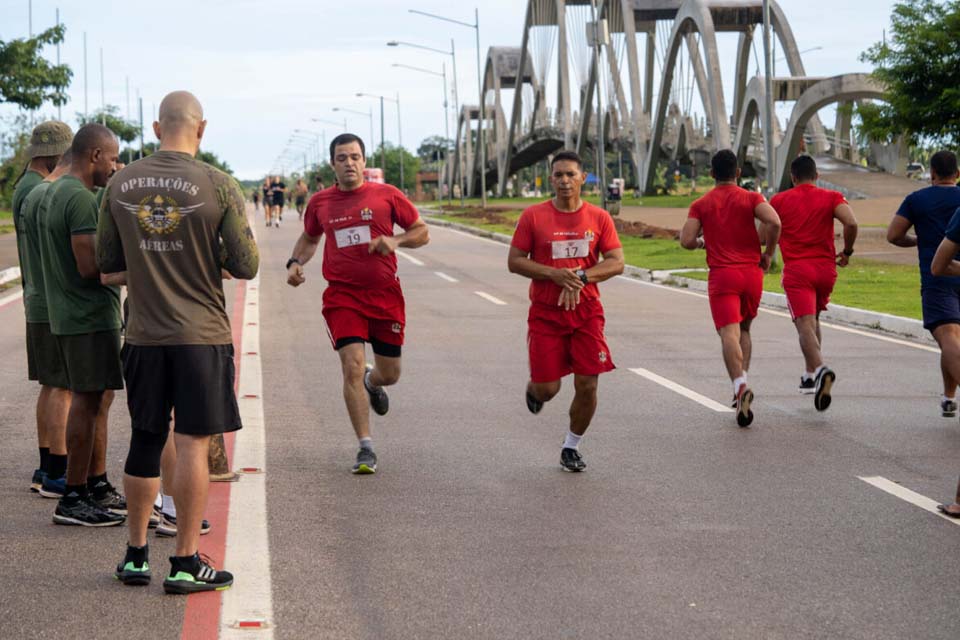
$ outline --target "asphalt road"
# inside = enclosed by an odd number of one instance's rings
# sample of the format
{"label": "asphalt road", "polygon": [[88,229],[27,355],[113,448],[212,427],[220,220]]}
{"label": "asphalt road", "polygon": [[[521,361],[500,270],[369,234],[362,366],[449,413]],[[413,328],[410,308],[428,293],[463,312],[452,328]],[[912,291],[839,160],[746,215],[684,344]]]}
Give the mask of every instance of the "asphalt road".
{"label": "asphalt road", "polygon": [[[272,580],[274,634],[279,638],[958,638],[960,627],[955,610],[960,593],[951,559],[960,539],[958,526],[862,481],[859,476],[881,476],[934,500],[949,500],[960,468],[960,424],[938,416],[938,354],[868,336],[825,328],[826,358],[839,375],[833,408],[821,415],[795,390],[802,364],[792,324],[782,316],[763,312],[755,324],[751,385],[757,393],[755,426],[738,430],[732,413],[720,413],[629,370],[640,367],[722,404],[731,396],[705,297],[619,278],[602,285],[609,341],[617,370],[601,378],[599,411],[581,447],[589,469],[580,475],[564,474],[557,463],[571,394],[570,384],[536,417],[524,407],[526,281],[505,271],[506,247],[441,228],[431,228],[432,244],[399,260],[409,317],[402,382],[390,389],[391,411],[372,423],[381,468],[375,477],[349,474],[356,447],[341,398],[339,366],[319,314],[323,283],[318,262],[307,266],[308,283],[296,290],[285,286],[283,265],[299,232],[289,213],[282,229],[257,229],[262,252],[260,295],[270,576],[236,578]],[[21,305],[0,307],[1,436],[5,444],[0,476],[3,516],[0,520],[3,637],[179,637],[185,599],[119,587],[109,576],[123,545],[123,530],[89,531],[51,525],[52,504],[25,491],[36,453],[32,422],[35,387],[25,382]],[[110,474],[119,479],[129,425],[120,394],[112,422]],[[157,559],[173,544],[151,540]],[[507,303],[498,306],[475,291]]]}

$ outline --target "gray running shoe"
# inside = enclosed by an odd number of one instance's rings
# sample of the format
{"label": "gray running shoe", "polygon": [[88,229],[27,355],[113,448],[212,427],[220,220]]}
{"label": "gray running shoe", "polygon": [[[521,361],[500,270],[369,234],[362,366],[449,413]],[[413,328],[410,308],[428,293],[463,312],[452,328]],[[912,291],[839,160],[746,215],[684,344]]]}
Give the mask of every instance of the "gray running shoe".
{"label": "gray running shoe", "polygon": [[948,418],[956,417],[958,410],[958,406],[956,401],[947,399],[941,402],[941,406],[942,416]]}
{"label": "gray running shoe", "polygon": [[373,365],[367,364],[363,380],[364,386],[369,396],[371,406],[376,414],[382,416],[388,412],[389,408],[389,399],[387,394],[382,387],[374,387],[369,382],[370,373],[373,369]]}
{"label": "gray running shoe", "polygon": [[581,455],[578,450],[570,448],[562,448],[561,453],[561,465],[564,470],[570,472],[581,472],[586,469],[586,464],[583,460]]}
{"label": "gray running shoe", "polygon": [[94,527],[104,527],[120,525],[125,521],[125,516],[113,513],[102,508],[85,497],[74,501],[63,498],[58,502],[53,519],[54,524]]}
{"label": "gray running shoe", "polygon": [[372,449],[364,448],[360,448],[357,455],[356,462],[352,469],[352,474],[375,474],[377,467],[377,457]]}

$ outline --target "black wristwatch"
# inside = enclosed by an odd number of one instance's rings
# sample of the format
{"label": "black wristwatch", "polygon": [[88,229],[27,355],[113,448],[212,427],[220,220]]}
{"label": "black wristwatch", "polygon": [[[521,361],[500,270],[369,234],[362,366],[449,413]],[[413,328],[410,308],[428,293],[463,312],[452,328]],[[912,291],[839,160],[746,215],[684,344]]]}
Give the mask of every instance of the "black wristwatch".
{"label": "black wristwatch", "polygon": [[295,263],[302,266],[302,264],[297,258],[293,257],[292,257],[287,261],[286,265],[286,269],[289,270],[290,266]]}
{"label": "black wristwatch", "polygon": [[575,271],[575,273],[585,286],[589,283],[588,277],[584,269],[579,269]]}
{"label": "black wristwatch", "polygon": [[849,257],[853,255],[855,250],[851,249],[845,249],[842,252],[845,256]]}

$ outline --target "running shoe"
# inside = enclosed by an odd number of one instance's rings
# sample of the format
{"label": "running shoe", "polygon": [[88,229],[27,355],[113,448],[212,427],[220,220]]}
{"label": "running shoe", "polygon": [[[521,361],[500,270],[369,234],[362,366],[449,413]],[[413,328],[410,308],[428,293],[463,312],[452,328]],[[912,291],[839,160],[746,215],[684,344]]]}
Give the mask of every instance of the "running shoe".
{"label": "running shoe", "polygon": [[749,426],[754,419],[754,415],[750,407],[754,398],[753,392],[748,388],[746,384],[741,384],[736,397],[737,422],[738,426],[744,428]]}
{"label": "running shoe", "polygon": [[[163,537],[175,537],[177,534],[177,521],[176,517],[166,513],[161,513],[161,519],[156,528],[156,535]],[[209,533],[211,529],[210,523],[204,519],[201,523],[200,535],[205,535]]]}
{"label": "running shoe", "polygon": [[360,448],[357,455],[355,464],[352,469],[352,474],[375,474],[377,467],[377,457],[373,450],[368,448]]}
{"label": "running shoe", "polygon": [[42,486],[44,478],[46,474],[40,469],[38,467],[33,473],[30,486],[30,491],[38,494]]}
{"label": "running shoe", "polygon": [[156,528],[160,524],[162,517],[160,509],[158,507],[154,506],[150,514],[148,524],[148,528]]}
{"label": "running shoe", "polygon": [[376,414],[382,416],[388,412],[389,408],[389,399],[387,394],[383,387],[373,387],[369,382],[370,374],[374,366],[368,363],[366,369],[363,380],[364,386],[369,396],[371,406]]}
{"label": "running shoe", "polygon": [[142,554],[142,560],[138,562],[137,554],[135,550],[128,546],[125,558],[118,565],[114,574],[115,579],[128,586],[141,586],[148,585],[151,580],[151,576],[149,564],[147,560],[148,551],[145,547]]}
{"label": "running shoe", "polygon": [[48,476],[45,476],[38,494],[45,498],[57,499],[62,498],[65,492],[65,476],[60,478],[52,478]]}
{"label": "running shoe", "polygon": [[801,381],[798,389],[800,394],[813,394],[816,390],[816,386],[815,379],[811,378],[801,377]]}
{"label": "running shoe", "polygon": [[537,400],[528,390],[526,393],[526,405],[529,411],[533,414],[538,414],[542,409],[545,404],[541,401]]}
{"label": "running shoe", "polygon": [[957,416],[958,406],[956,401],[947,399],[942,400],[940,405],[942,414],[943,417],[950,418]]}
{"label": "running shoe", "polygon": [[63,497],[57,505],[53,519],[54,524],[94,527],[104,527],[120,525],[125,521],[125,516],[113,513],[102,508],[86,498],[67,500]]}
{"label": "running shoe", "polygon": [[125,499],[109,481],[100,481],[95,487],[88,487],[90,497],[92,501],[102,508],[118,514],[125,515],[127,512],[127,504]]}
{"label": "running shoe", "polygon": [[814,402],[816,410],[820,411],[824,411],[829,408],[832,399],[831,394],[832,386],[835,382],[836,378],[836,374],[831,370],[824,366],[820,371],[816,379],[816,386]]}
{"label": "running shoe", "polygon": [[586,469],[586,464],[583,460],[581,455],[577,449],[567,448],[562,448],[560,462],[561,466],[565,471],[572,472],[581,472]]}
{"label": "running shoe", "polygon": [[212,562],[208,557],[195,554],[191,557],[187,558],[170,557],[171,567],[170,575],[164,580],[163,586],[166,593],[171,594],[187,594],[206,591],[221,591],[230,587],[233,582],[233,575],[226,571],[218,571],[212,566]]}

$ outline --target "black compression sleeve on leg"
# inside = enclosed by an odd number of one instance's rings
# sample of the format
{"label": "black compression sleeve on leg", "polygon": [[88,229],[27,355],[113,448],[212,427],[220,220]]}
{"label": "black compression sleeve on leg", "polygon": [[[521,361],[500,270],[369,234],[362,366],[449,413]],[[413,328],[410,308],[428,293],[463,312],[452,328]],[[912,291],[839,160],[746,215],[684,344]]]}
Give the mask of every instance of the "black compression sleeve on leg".
{"label": "black compression sleeve on leg", "polygon": [[163,449],[170,431],[164,430],[158,434],[134,428],[131,433],[130,447],[124,469],[125,473],[131,476],[143,478],[156,478],[160,476],[160,462]]}

